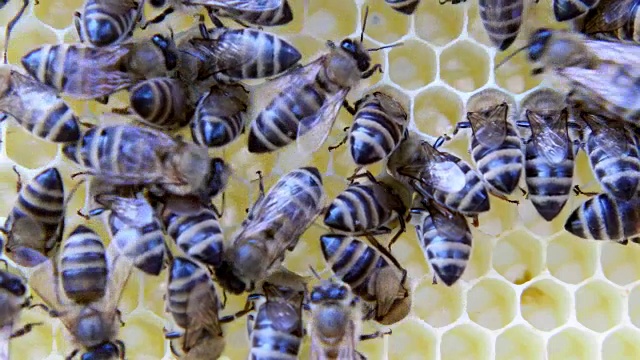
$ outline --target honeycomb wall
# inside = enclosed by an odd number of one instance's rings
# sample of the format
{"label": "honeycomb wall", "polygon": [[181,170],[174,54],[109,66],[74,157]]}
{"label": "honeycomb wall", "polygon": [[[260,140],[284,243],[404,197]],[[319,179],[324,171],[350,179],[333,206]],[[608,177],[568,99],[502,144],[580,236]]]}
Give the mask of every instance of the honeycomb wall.
{"label": "honeycomb wall", "polygon": [[[517,206],[492,197],[492,211],[480,216],[480,226],[473,229],[474,243],[470,262],[462,280],[450,288],[432,282],[433,275],[422,254],[413,229],[408,229],[392,251],[409,272],[414,299],[410,316],[391,327],[393,335],[359,344],[359,349],[370,359],[640,359],[640,247],[633,245],[625,247],[616,244],[590,242],[573,237],[562,229],[565,217],[586,198],[572,197],[558,219],[548,224],[537,215],[531,204],[516,191]],[[382,87],[402,100],[411,114],[411,129],[432,137],[451,133],[456,123],[464,117],[466,100],[476,91],[495,86],[510,92],[517,102],[540,85],[540,79],[532,77],[524,56],[517,56],[494,73],[493,66],[506,56],[491,47],[479,18],[476,0],[457,6],[439,6],[436,1],[423,0],[415,16],[407,17],[392,11],[382,0],[291,0],[296,19],[286,27],[267,29],[288,38],[302,51],[304,63],[314,58],[327,40],[359,35],[364,5],[371,8],[365,39],[372,47],[400,41],[405,45],[373,54],[373,59],[383,65],[384,73],[373,77],[351,92],[348,100],[355,100],[372,87]],[[308,157],[298,155],[294,145],[269,156],[248,154],[245,135],[221,153],[235,168],[234,182],[227,191],[225,213],[222,222],[228,235],[237,227],[256,194],[255,171],[267,172],[266,185],[271,186],[283,172],[311,162],[324,172],[327,192],[333,198],[347,185],[345,179],[355,168],[345,147],[334,152],[320,151]],[[155,278],[134,271],[125,290],[120,307],[126,325],[119,334],[126,344],[128,359],[171,359],[171,351],[161,332],[173,326],[164,310],[165,274]],[[57,166],[65,178],[67,190],[73,185],[69,175],[78,170],[62,158],[57,146],[38,140],[10,121],[4,121],[0,157],[0,214],[8,214],[16,195],[16,176],[12,170],[14,164],[26,181],[46,166]],[[14,31],[9,54],[10,63],[18,65],[20,57],[40,44],[77,41],[71,17],[81,0],[32,3]],[[37,310],[24,311],[21,322],[45,322],[29,335],[11,341],[12,359],[61,359],[72,350],[61,324]],[[288,268],[310,276],[308,265],[325,272],[317,238],[325,231],[320,225],[312,226],[286,261]],[[537,27],[560,27],[552,21],[550,2],[526,3],[525,22],[513,49],[523,45],[527,34]],[[243,319],[226,325],[226,359],[246,358],[247,343]],[[100,114],[122,104],[123,95],[107,107],[93,103],[70,102],[87,122],[105,121]],[[578,155],[575,182],[588,190],[598,190],[583,152]],[[84,206],[85,190],[81,189],[69,205],[67,232],[84,220],[74,213]],[[140,36],[166,30],[168,24],[177,32],[193,24],[192,16],[174,17],[161,26],[152,27]],[[470,162],[467,132],[462,132],[445,147]],[[343,135],[342,128],[349,125],[350,117],[342,111],[327,144],[338,142]],[[6,24],[16,12],[22,1],[12,0],[0,12],[0,24]],[[230,297],[225,312],[231,313],[244,305],[243,297]],[[106,238],[106,232],[98,218],[88,223]],[[367,323],[364,331],[376,331],[376,325]],[[309,352],[307,341],[301,358]]]}

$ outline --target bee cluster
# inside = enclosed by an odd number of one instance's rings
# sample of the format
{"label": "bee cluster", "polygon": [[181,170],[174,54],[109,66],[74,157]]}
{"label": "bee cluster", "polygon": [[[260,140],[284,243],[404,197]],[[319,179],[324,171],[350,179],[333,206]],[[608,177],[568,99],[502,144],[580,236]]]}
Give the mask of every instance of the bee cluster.
{"label": "bee cluster", "polygon": [[[369,91],[352,105],[346,99],[350,91],[383,68],[372,61],[369,53],[403,44],[364,48],[365,14],[360,38],[327,43],[327,50],[307,64],[299,64],[302,54],[288,41],[262,28],[289,24],[294,15],[287,0],[235,0],[153,1],[149,4],[164,10],[154,19],[145,19],[142,1],[88,0],[74,18],[81,43],[40,46],[20,58],[24,71],[7,65],[0,68],[0,113],[37,137],[61,145],[64,156],[79,167],[77,175],[90,182],[92,206],[82,218],[102,217],[111,239],[103,239],[87,225],[78,225],[65,236],[65,214],[76,189],[66,192],[59,170],[50,166],[20,187],[18,197],[2,229],[1,252],[26,270],[26,279],[0,269],[0,359],[8,359],[9,339],[27,334],[38,322],[18,326],[18,314],[25,308],[38,308],[61,320],[77,347],[68,358],[125,358],[126,344],[117,336],[123,323],[118,308],[124,286],[134,270],[155,277],[168,267],[166,308],[177,328],[160,334],[170,341],[173,355],[186,359],[217,359],[225,349],[224,324],[246,317],[251,359],[296,359],[304,337],[310,338],[312,359],[360,359],[357,342],[389,335],[391,331],[362,332],[364,320],[391,326],[409,315],[413,299],[408,272],[396,258],[393,245],[400,240],[408,225],[414,226],[424,255],[434,272],[433,282],[452,287],[462,276],[472,253],[472,233],[468,218],[478,227],[478,215],[490,210],[490,196],[519,205],[508,197],[518,188],[523,172],[527,197],[545,221],[556,219],[573,192],[592,196],[568,216],[565,230],[584,239],[640,242],[640,213],[637,196],[640,183],[640,105],[640,51],[633,30],[637,1],[603,0],[598,4],[555,0],[554,11],[559,22],[581,15],[574,31],[537,29],[525,49],[534,74],[547,73],[566,83],[572,90],[566,94],[551,88],[537,89],[517,106],[504,91],[488,87],[468,98],[466,119],[458,123],[452,135],[471,127],[470,152],[474,165],[439,148],[452,138],[444,134],[432,143],[409,128],[410,118],[403,103],[381,90]],[[268,190],[264,188],[261,172],[257,172],[259,195],[234,235],[222,232],[225,188],[233,180],[233,166],[209,151],[233,143],[248,127],[248,151],[258,155],[295,145],[301,153],[348,151],[356,167],[346,189],[328,203],[321,173],[315,166],[302,166],[285,174]],[[318,238],[322,256],[334,275],[324,280],[311,268],[320,284],[287,269],[282,262],[320,215],[327,233]],[[519,32],[523,3],[480,0],[479,12],[491,40],[500,51],[509,48]],[[131,121],[122,124],[82,122],[62,96],[108,104],[110,96],[122,90],[129,92],[129,106],[111,110]],[[190,30],[134,38],[136,29],[161,23],[174,13],[206,13],[214,27],[207,28],[203,14]],[[574,159],[580,148],[586,152],[603,194],[586,193],[573,184]],[[354,117],[342,142],[321,151],[342,107]],[[230,294],[247,294],[245,307],[234,314],[222,315],[226,301],[219,298],[219,289]],[[394,9],[407,15],[416,10],[420,0],[385,0]],[[5,62],[10,32],[28,4],[28,0],[7,27]],[[366,168],[383,163],[386,171],[377,177]],[[174,133],[188,125],[192,141]],[[43,303],[32,303],[28,288],[37,294]],[[265,106],[255,109],[255,98],[268,99]],[[219,210],[212,201],[220,195],[223,205]],[[251,80],[264,81],[256,87],[245,84]],[[530,136],[523,138],[517,128],[526,129]]]}

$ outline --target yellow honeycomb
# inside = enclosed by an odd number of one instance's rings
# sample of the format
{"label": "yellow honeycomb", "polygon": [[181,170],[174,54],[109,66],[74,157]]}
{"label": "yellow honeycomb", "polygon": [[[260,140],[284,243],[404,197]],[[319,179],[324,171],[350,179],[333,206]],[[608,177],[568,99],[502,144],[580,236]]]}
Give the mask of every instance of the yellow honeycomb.
{"label": "yellow honeycomb", "polygon": [[[573,237],[562,229],[565,217],[586,198],[572,197],[556,220],[548,224],[537,215],[532,205],[516,192],[517,206],[492,197],[491,211],[480,216],[480,226],[473,229],[474,242],[470,263],[461,281],[451,287],[432,283],[433,275],[422,254],[413,229],[409,229],[392,250],[409,271],[414,299],[411,315],[391,327],[393,335],[359,344],[359,349],[370,359],[640,359],[640,246],[623,247],[616,244],[590,242]],[[374,60],[384,65],[384,74],[374,76],[348,96],[353,102],[371,87],[383,87],[405,103],[411,115],[411,130],[434,136],[452,132],[455,123],[464,117],[466,100],[477,90],[496,85],[510,92],[517,102],[540,85],[540,79],[531,77],[525,56],[517,56],[494,73],[493,66],[506,56],[492,48],[482,26],[475,0],[456,6],[439,6],[435,0],[423,0],[415,16],[407,17],[393,11],[381,0],[290,0],[296,19],[285,27],[267,29],[288,38],[303,54],[305,63],[325,49],[324,41],[359,35],[364,6],[371,7],[365,40],[373,46],[402,41],[405,45],[373,54]],[[256,193],[255,171],[264,170],[268,187],[284,172],[310,162],[324,171],[326,190],[332,198],[342,190],[354,168],[345,147],[332,153],[321,151],[306,159],[292,146],[274,154],[254,155],[246,151],[246,134],[222,152],[235,169],[234,180],[227,192],[223,224],[228,235],[238,226]],[[133,272],[120,304],[126,326],[120,331],[129,359],[172,359],[168,343],[162,336],[163,327],[173,327],[162,302],[167,272],[156,278]],[[62,157],[58,147],[35,138],[11,121],[2,123],[2,147],[0,157],[0,214],[7,214],[16,197],[14,163],[26,181],[46,166],[57,166],[71,189],[70,174],[78,170]],[[41,1],[39,5],[31,4],[13,34],[9,56],[11,64],[19,64],[20,57],[40,44],[78,41],[71,17],[83,0]],[[62,325],[39,310],[23,311],[21,322],[45,322],[30,334],[11,341],[11,359],[61,359],[72,350]],[[326,271],[319,249],[319,237],[325,230],[320,226],[312,226],[285,262],[290,269],[310,276],[308,265]],[[528,2],[521,34],[512,49],[522,46],[527,34],[537,27],[562,27],[552,21],[551,0],[538,3]],[[229,359],[245,359],[248,349],[243,319],[225,326],[226,346],[225,356]],[[577,157],[575,182],[592,191],[597,187],[583,152]],[[111,107],[123,105],[124,96],[107,106],[70,102],[91,123]],[[67,233],[83,220],[74,213],[84,205],[86,191],[81,189],[68,209]],[[168,24],[177,32],[193,24],[193,17],[176,17],[139,35],[165,31]],[[446,148],[470,162],[467,133],[446,144]],[[351,118],[342,111],[327,144],[338,142]],[[0,33],[23,1],[11,0],[0,12]],[[244,305],[243,297],[230,297],[225,313],[232,313]],[[107,236],[101,222],[96,219],[88,223],[103,236]],[[376,324],[366,323],[365,331],[375,330]],[[302,352],[302,359],[309,353],[308,341]],[[157,11],[146,7],[148,18]]]}

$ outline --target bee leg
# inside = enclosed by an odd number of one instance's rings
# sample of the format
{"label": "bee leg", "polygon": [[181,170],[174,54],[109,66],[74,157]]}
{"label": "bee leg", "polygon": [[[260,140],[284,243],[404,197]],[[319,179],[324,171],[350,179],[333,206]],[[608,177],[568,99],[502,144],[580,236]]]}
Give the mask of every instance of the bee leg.
{"label": "bee leg", "polygon": [[491,193],[492,195],[504,201],[518,205],[519,205],[519,201],[517,200],[511,200],[504,196],[503,195],[492,192]]}
{"label": "bee leg", "polygon": [[128,105],[127,107],[121,108],[113,108],[110,110],[114,113],[122,115],[131,115],[132,113],[131,109]]}
{"label": "bee leg", "polygon": [[258,170],[257,172],[259,185],[259,192],[260,194],[259,199],[261,199],[263,198],[265,194],[265,190],[264,186],[263,179],[262,171]]}
{"label": "bee leg", "polygon": [[119,355],[121,360],[124,360],[125,358],[126,351],[126,347],[123,341],[119,340],[115,340],[114,342],[119,349]]}
{"label": "bee leg", "polygon": [[479,225],[478,215],[475,215],[471,217],[472,219],[472,224],[474,227],[478,227]]}
{"label": "bee leg", "polygon": [[10,335],[11,338],[14,338],[22,336],[32,331],[33,327],[36,326],[40,326],[45,324],[42,322],[37,322],[35,323],[29,323],[25,325],[20,329],[19,329]]}
{"label": "bee leg", "polygon": [[121,327],[123,327],[125,326],[125,322],[122,319],[122,314],[120,310],[118,309],[116,309],[115,313],[118,321],[119,321]]}
{"label": "bee leg", "polygon": [[527,121],[520,120],[516,121],[516,126],[520,127],[529,128],[531,127],[529,122]]}
{"label": "bee leg", "polygon": [[434,273],[432,280],[432,285],[437,285],[438,283],[436,274]]}
{"label": "bee leg", "polygon": [[66,358],[65,356],[65,360],[71,360],[79,353],[79,349],[74,349]]}
{"label": "bee leg", "polygon": [[164,335],[165,339],[170,339],[168,340],[180,338],[180,337],[184,334],[178,331],[172,331],[170,332],[163,328]]}
{"label": "bee leg", "polygon": [[23,4],[16,15],[10,20],[6,28],[5,33],[5,41],[3,55],[3,63],[8,65],[8,58],[7,58],[9,43],[11,32],[13,28],[21,18],[29,3],[29,0],[23,0]]}
{"label": "bee leg", "polygon": [[[464,121],[462,122],[458,122],[452,134],[452,136],[454,136],[461,130],[459,129],[464,129],[471,128],[471,123],[468,121]],[[449,136],[444,135],[444,136],[447,141],[450,140],[452,139],[447,137]]]}
{"label": "bee leg", "polygon": [[151,24],[156,24],[162,22],[169,15],[176,11],[173,7],[168,7],[157,16],[154,18],[145,22],[141,25],[140,24],[140,28],[144,30],[145,29]]}
{"label": "bee leg", "polygon": [[445,141],[446,140],[444,136],[441,136],[437,138],[434,143],[433,146],[434,149],[437,149],[443,145]]}
{"label": "bee leg", "polygon": [[16,192],[20,192],[21,189],[23,184],[21,178],[21,174],[18,172],[17,167],[15,164],[12,168],[14,172],[17,176],[16,191]]}
{"label": "bee leg", "polygon": [[599,194],[596,192],[585,192],[578,186],[580,185],[575,185],[573,189],[574,192],[576,196],[580,195],[589,196],[594,196]]}
{"label": "bee leg", "polygon": [[378,72],[383,73],[382,66],[379,64],[375,64],[373,67],[363,73],[362,73],[361,77],[362,79],[366,79],[370,77],[376,72]]}
{"label": "bee leg", "polygon": [[[226,27],[224,25],[217,15],[215,10],[211,8],[207,8],[207,12],[210,19],[216,28],[222,28]],[[207,33],[207,37],[205,37],[206,40],[208,37],[208,31]]]}
{"label": "bee leg", "polygon": [[51,309],[45,305],[41,303],[36,303],[38,304],[33,304],[28,306],[29,309],[37,308],[41,308],[42,309],[49,314],[50,317],[56,318],[60,316],[60,314],[55,310]]}
{"label": "bee leg", "polygon": [[370,234],[364,234],[364,235],[373,247],[375,248],[388,258],[397,268],[402,269],[404,269],[403,268],[396,258],[393,256],[389,249],[381,245],[375,237]]}
{"label": "bee leg", "polygon": [[355,115],[356,114],[356,110],[346,99],[344,100],[343,101],[342,105],[351,115]]}
{"label": "bee leg", "polygon": [[107,104],[109,100],[109,96],[107,95],[93,99],[97,102],[101,104],[105,105]]}
{"label": "bee leg", "polygon": [[222,323],[228,323],[237,319],[245,315],[250,312],[254,309],[252,304],[251,302],[247,302],[244,309],[241,310],[235,313],[236,314],[229,315],[219,318],[219,322]]}
{"label": "bee leg", "polygon": [[530,198],[529,197],[529,195],[527,191],[521,187],[519,187],[520,190],[522,194],[525,198],[526,199]]}
{"label": "bee leg", "polygon": [[617,243],[621,245],[627,245],[629,241],[629,240],[625,238],[625,239],[620,240],[615,243]]}
{"label": "bee leg", "polygon": [[[328,147],[328,151],[330,152],[338,148],[346,143],[348,139],[348,133],[347,133],[340,142],[335,145],[331,146]],[[347,132],[350,128],[351,127],[346,127],[342,130],[345,132]]]}
{"label": "bee leg", "polygon": [[399,213],[398,219],[400,226],[399,230],[397,232],[389,242],[388,246],[387,247],[389,251],[391,251],[391,247],[400,237],[406,230],[406,225],[404,217],[400,214]]}
{"label": "bee leg", "polygon": [[77,33],[79,37],[80,42],[84,43],[86,41],[85,40],[82,33],[81,20],[81,16],[80,12],[76,11],[75,11],[73,16],[74,18],[74,25],[76,29]]}
{"label": "bee leg", "polygon": [[532,76],[533,75],[539,75],[543,73],[544,71],[544,69],[542,68],[536,68],[531,71]]}
{"label": "bee leg", "polygon": [[360,336],[360,341],[364,341],[378,338],[382,337],[386,335],[390,335],[392,334],[392,330],[390,329],[384,332],[378,331],[370,334],[364,334]]}
{"label": "bee leg", "polygon": [[361,168],[362,167],[358,167],[354,172],[354,175],[351,176],[346,179],[352,183],[357,179],[362,178],[366,178],[370,181],[377,184],[378,182],[374,175],[371,172],[367,171],[363,173],[358,174],[358,172]]}

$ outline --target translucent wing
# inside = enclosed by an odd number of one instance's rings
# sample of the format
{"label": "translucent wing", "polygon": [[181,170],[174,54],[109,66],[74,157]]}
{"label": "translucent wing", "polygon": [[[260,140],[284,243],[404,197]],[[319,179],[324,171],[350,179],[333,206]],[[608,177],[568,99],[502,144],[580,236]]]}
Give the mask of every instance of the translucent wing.
{"label": "translucent wing", "polygon": [[598,115],[586,113],[582,113],[581,117],[587,124],[591,130],[591,134],[589,136],[589,141],[593,141],[599,149],[601,149],[609,155],[613,157],[618,157],[628,154],[631,149],[629,149],[629,142],[626,136],[626,132],[622,121],[617,121]]}
{"label": "translucent wing", "polygon": [[227,10],[238,11],[257,12],[268,11],[278,9],[283,6],[286,0],[187,0],[186,4],[195,4],[219,8]]}
{"label": "translucent wing", "polygon": [[195,51],[194,55],[202,60],[202,68],[199,75],[202,79],[218,73],[242,68],[243,65],[251,61],[256,53],[249,50],[252,45],[248,43],[249,39],[241,42],[221,41],[218,39],[204,39],[198,38],[189,40]]}
{"label": "translucent wing", "polygon": [[466,184],[466,177],[464,173],[450,155],[448,156],[440,152],[428,143],[424,142],[422,148],[426,155],[427,160],[424,169],[421,174],[422,181],[426,183],[428,186],[432,186],[438,190],[450,193],[457,192],[463,189]]}
{"label": "translucent wing", "polygon": [[136,227],[153,222],[154,221],[155,213],[148,201],[142,197],[130,198],[107,194],[100,194],[96,196],[96,201],[110,209],[118,218],[121,221],[129,226]]}
{"label": "translucent wing", "polygon": [[590,11],[588,13],[585,18],[583,32],[589,34],[614,31],[624,26],[634,12],[632,7],[637,6],[637,0],[608,0],[610,1],[601,0],[598,6]]}
{"label": "translucent wing", "polygon": [[106,311],[112,311],[116,309],[122,295],[122,293],[127,282],[133,267],[133,262],[121,253],[112,243],[107,250],[107,267],[109,272],[108,281],[106,292],[101,301],[103,305],[102,309]]}
{"label": "translucent wing", "polygon": [[635,44],[631,44],[614,41],[590,40],[584,40],[584,44],[603,61],[631,67],[637,69],[640,67],[640,47]]}
{"label": "translucent wing", "polygon": [[445,236],[452,239],[458,239],[464,237],[469,230],[467,221],[463,215],[452,212],[438,205],[435,202],[431,201],[427,209],[430,215],[434,225],[438,230],[440,232]]}
{"label": "translucent wing", "polygon": [[132,9],[136,9],[139,6],[137,2],[133,0],[97,0],[96,2],[108,7],[109,11],[116,14],[121,14],[126,12]]}
{"label": "translucent wing", "polygon": [[297,142],[298,150],[304,153],[312,153],[319,149],[326,140],[337,117],[338,113],[349,90],[347,87],[338,91],[337,93],[326,99],[322,106],[314,115],[301,119],[298,127],[297,136]]}
{"label": "translucent wing", "polygon": [[494,149],[501,145],[504,141],[506,136],[506,126],[508,111],[508,104],[503,103],[484,111],[480,111],[467,113],[467,118],[470,122],[474,131],[474,135],[478,142],[490,149]]}
{"label": "translucent wing", "polygon": [[218,312],[220,305],[214,286],[211,282],[199,282],[189,293],[187,301],[187,313],[190,319],[190,323],[184,334],[184,348],[187,350],[195,347],[199,340],[208,333],[213,337],[222,336],[222,330],[218,318]]}
{"label": "translucent wing", "polygon": [[60,319],[67,329],[74,329],[73,322],[76,315],[81,308],[81,305],[74,304],[61,289],[59,282],[59,274],[54,261],[50,260],[36,267],[29,277],[29,284],[31,288],[43,301],[48,308],[58,313]]}
{"label": "translucent wing", "polygon": [[566,109],[560,111],[534,112],[527,109],[525,115],[531,126],[532,140],[539,154],[545,157],[550,164],[557,164],[563,161],[567,158],[569,151],[569,142],[567,130],[567,121],[568,113]]}

